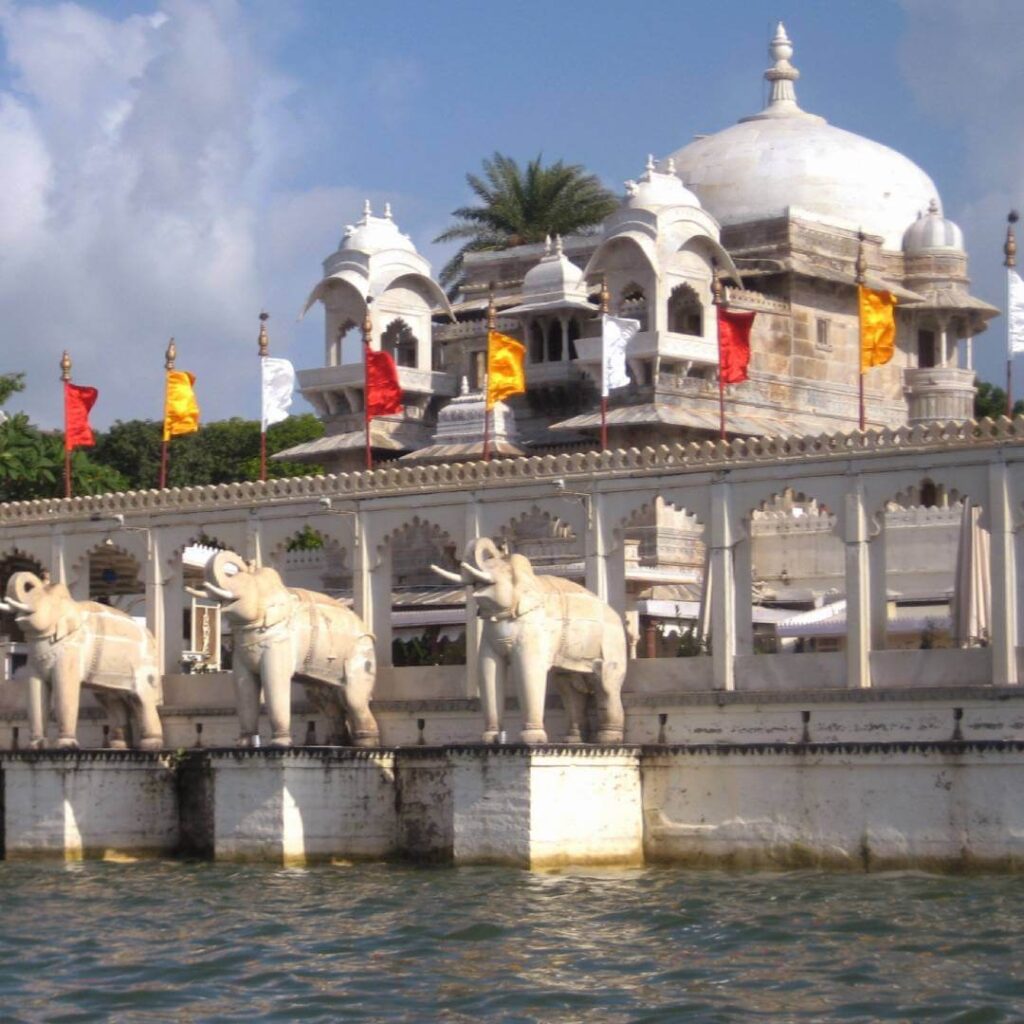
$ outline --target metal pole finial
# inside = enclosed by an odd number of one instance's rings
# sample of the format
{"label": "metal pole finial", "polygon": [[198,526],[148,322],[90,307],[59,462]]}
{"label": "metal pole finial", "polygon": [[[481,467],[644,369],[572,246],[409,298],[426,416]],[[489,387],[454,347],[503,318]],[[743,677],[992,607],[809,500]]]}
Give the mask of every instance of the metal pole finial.
{"label": "metal pole finial", "polygon": [[269,339],[267,331],[266,322],[269,318],[269,314],[262,310],[259,316],[260,324],[258,340],[259,357],[266,357],[269,353]]}
{"label": "metal pole finial", "polygon": [[717,306],[724,306],[724,289],[721,272],[718,263],[716,259],[712,259],[712,278],[711,287],[713,304]]}
{"label": "metal pole finial", "polygon": [[494,295],[495,284],[492,280],[489,284],[489,294],[487,310],[487,328],[490,332],[496,329],[496,307]]}
{"label": "metal pole finial", "polygon": [[363,340],[366,345],[369,346],[372,338],[373,330],[373,325],[371,313],[371,299],[367,298],[366,302],[363,322],[362,326]]}
{"label": "metal pole finial", "polygon": [[72,360],[67,350],[64,350],[60,361],[61,377],[62,382],[68,382],[71,378]]}
{"label": "metal pole finial", "polygon": [[169,371],[174,369],[177,351],[174,338],[172,337],[169,341],[165,354],[165,369]]}
{"label": "metal pole finial", "polygon": [[1004,265],[1009,268],[1016,267],[1016,259],[1017,245],[1014,230],[1014,226],[1019,219],[1019,213],[1015,210],[1011,210],[1007,218],[1008,223],[1006,239],[1004,245]]}
{"label": "metal pole finial", "polygon": [[607,273],[602,273],[599,297],[600,305],[600,314],[607,315],[610,310],[610,293],[608,285]]}
{"label": "metal pole finial", "polygon": [[866,246],[866,237],[863,230],[858,230],[858,250],[855,265],[856,284],[863,285],[866,280],[866,273],[868,268]]}

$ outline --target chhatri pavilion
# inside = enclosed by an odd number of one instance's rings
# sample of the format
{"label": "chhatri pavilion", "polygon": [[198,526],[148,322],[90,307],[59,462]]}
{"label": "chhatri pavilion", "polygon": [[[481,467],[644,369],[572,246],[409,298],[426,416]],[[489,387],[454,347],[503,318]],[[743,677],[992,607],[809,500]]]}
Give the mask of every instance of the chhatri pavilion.
{"label": "chhatri pavilion", "polygon": [[527,346],[526,393],[508,400],[494,418],[495,453],[512,454],[591,449],[599,437],[599,290],[606,281],[611,313],[636,318],[641,326],[627,353],[631,384],[612,393],[608,421],[610,448],[713,437],[719,432],[717,326],[711,286],[717,266],[729,308],[755,312],[749,379],[727,390],[729,436],[830,432],[857,428],[859,359],[857,261],[863,232],[864,284],[896,295],[898,335],[894,359],[865,375],[866,425],[873,428],[972,418],[974,390],[973,341],[998,311],[971,294],[963,232],[943,215],[939,191],[927,173],[895,150],[834,126],[798,105],[792,45],[781,22],[771,43],[766,107],[715,134],[697,137],[660,161],[649,157],[642,176],[626,183],[622,202],[596,233],[468,256],[459,293],[451,304],[388,207],[379,217],[366,205],[362,219],[347,229],[306,306],[322,305],[325,316],[325,365],[300,372],[301,391],[325,422],[327,436],[277,456],[322,465],[329,471],[361,468],[363,455],[362,372],[358,340],[369,302],[372,342],[394,356],[406,402],[403,414],[374,421],[372,439],[376,458],[421,463],[480,457],[483,431],[482,381],[486,346],[486,307],[493,288],[500,329]]}

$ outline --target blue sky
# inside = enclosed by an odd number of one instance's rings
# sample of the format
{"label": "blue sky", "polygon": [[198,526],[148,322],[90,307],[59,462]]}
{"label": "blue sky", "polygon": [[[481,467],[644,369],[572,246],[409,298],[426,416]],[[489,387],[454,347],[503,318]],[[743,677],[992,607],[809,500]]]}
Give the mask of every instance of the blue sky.
{"label": "blue sky", "polygon": [[[967,233],[976,293],[1002,305],[1001,242],[1006,209],[1019,202],[1024,141],[1024,4],[991,0],[866,0],[862,2],[618,3],[319,2],[219,0],[38,4],[0,0],[0,145],[8,156],[0,170],[0,370],[27,370],[30,390],[11,403],[50,427],[60,419],[57,365],[63,347],[73,352],[76,380],[101,386],[95,421],[160,415],[162,352],[170,335],[177,337],[180,367],[195,370],[205,418],[257,414],[256,316],[263,305],[271,314],[272,350],[305,367],[322,362],[322,317],[316,310],[300,325],[295,316],[346,225],[358,216],[363,197],[392,202],[396,218],[437,268],[448,253],[430,242],[467,195],[463,176],[494,150],[582,163],[615,189],[641,172],[646,153],[663,154],[762,107],[769,35],[781,17],[794,41],[800,103],[833,123],[893,146],[921,165],[937,183],[946,209]],[[1002,324],[977,342],[983,375],[1001,376]]]}

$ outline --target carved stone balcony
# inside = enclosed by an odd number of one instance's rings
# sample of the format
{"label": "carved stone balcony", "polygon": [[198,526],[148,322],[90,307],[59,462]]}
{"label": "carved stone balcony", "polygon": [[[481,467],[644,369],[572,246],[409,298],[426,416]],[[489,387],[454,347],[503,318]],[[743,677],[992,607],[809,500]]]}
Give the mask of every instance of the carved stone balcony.
{"label": "carved stone balcony", "polygon": [[973,419],[975,374],[973,370],[960,369],[955,367],[930,367],[926,368],[909,368],[904,371],[904,391],[908,405],[908,419],[911,424],[968,420]]}

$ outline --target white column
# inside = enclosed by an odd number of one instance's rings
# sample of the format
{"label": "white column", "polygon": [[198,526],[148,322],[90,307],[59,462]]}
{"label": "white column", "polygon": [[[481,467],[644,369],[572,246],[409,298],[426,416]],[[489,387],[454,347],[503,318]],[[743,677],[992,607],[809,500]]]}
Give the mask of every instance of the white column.
{"label": "white column", "polygon": [[257,510],[251,509],[246,521],[246,555],[247,559],[254,562],[257,567],[262,567],[264,563],[263,526]]}
{"label": "white column", "polygon": [[180,659],[184,648],[183,629],[183,618],[185,606],[185,596],[181,564],[179,560],[177,567],[163,579],[164,636],[163,640],[164,672],[170,674],[177,674],[182,671]]}
{"label": "white column", "polygon": [[615,525],[606,514],[604,506],[604,495],[594,491],[588,505],[588,525],[585,536],[585,586],[622,615],[625,610],[625,578],[622,543],[615,535]]}
{"label": "white column", "polygon": [[732,544],[731,501],[730,485],[723,480],[711,485],[711,506],[710,529],[712,588],[711,605],[713,672],[714,688],[732,691],[735,687],[736,619],[735,584]]}
{"label": "white column", "polygon": [[[467,697],[472,698],[479,696],[479,654],[481,631],[481,623],[477,613],[477,605],[471,588],[467,587],[465,591],[466,595],[466,655],[465,692]],[[475,491],[466,506],[465,529],[465,546],[480,536],[480,507],[478,498]],[[464,551],[458,551],[457,558],[464,558]]]}
{"label": "white column", "polygon": [[871,686],[870,659],[872,624],[868,526],[865,510],[862,480],[858,477],[853,480],[853,490],[845,496],[845,576],[847,631],[846,642],[846,681],[849,688],[865,688]]}
{"label": "white column", "polygon": [[964,341],[965,363],[965,368],[969,370],[973,370],[973,338],[969,333]]}
{"label": "white column", "polygon": [[1010,496],[1007,465],[1000,461],[989,465],[989,516],[991,540],[990,561],[991,585],[991,627],[992,681],[994,685],[1016,684],[1018,680],[1016,652],[1017,603],[1015,553],[1012,506]]}
{"label": "white column", "polygon": [[735,655],[753,654],[752,543],[748,532],[747,536],[735,537],[732,551],[735,594]]}
{"label": "white column", "polygon": [[391,592],[391,548],[370,527],[373,513],[360,509],[356,518],[358,525],[357,538],[354,548],[353,581],[353,605],[356,612],[362,618],[367,630],[375,636],[375,649],[378,667],[392,665]]}
{"label": "white column", "polygon": [[[872,536],[868,548],[869,574],[869,609],[871,622],[870,631],[870,650],[885,650],[887,645],[888,613],[887,564],[886,550],[887,536],[885,528],[885,510],[878,513],[877,533]],[[869,525],[869,535],[876,527],[873,521]]]}
{"label": "white column", "polygon": [[167,625],[162,568],[163,547],[161,531],[151,527],[145,535],[147,556],[144,571],[146,626],[155,637],[157,665],[166,666],[165,660]]}
{"label": "white column", "polygon": [[65,539],[62,527],[56,527],[51,531],[50,544],[50,556],[48,570],[52,581],[68,584],[65,550]]}

